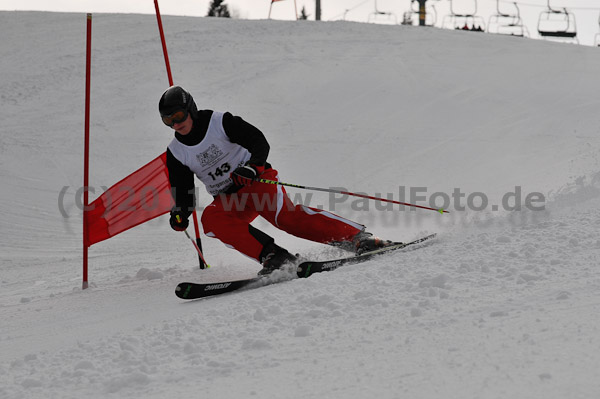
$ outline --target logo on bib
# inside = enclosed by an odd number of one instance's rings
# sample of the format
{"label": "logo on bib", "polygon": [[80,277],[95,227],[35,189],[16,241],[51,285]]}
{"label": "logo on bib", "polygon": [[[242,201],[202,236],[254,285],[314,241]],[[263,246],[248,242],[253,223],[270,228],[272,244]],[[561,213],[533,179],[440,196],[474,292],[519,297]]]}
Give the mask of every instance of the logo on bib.
{"label": "logo on bib", "polygon": [[215,144],[211,144],[206,151],[196,155],[198,160],[203,167],[208,166],[212,164],[216,161],[223,156],[223,153]]}

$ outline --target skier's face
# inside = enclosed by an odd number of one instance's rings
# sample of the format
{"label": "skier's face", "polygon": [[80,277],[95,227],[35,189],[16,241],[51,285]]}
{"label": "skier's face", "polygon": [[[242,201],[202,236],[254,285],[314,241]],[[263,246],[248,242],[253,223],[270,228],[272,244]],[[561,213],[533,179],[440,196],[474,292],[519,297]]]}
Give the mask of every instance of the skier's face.
{"label": "skier's face", "polygon": [[193,123],[193,119],[192,121],[191,115],[188,114],[187,118],[183,121],[178,123],[176,123],[171,127],[174,129],[180,134],[182,135],[186,135],[190,133],[192,129]]}

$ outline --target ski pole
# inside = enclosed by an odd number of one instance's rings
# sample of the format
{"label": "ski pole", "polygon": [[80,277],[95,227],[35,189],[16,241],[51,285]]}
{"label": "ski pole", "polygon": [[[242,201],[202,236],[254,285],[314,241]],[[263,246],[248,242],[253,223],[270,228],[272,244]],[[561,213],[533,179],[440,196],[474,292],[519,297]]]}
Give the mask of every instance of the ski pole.
{"label": "ski pole", "polygon": [[[197,214],[195,209],[192,214],[193,216],[195,234],[196,238],[195,241],[196,243],[198,248],[202,251],[202,245],[200,237],[198,222]],[[199,255],[199,267],[200,269],[204,269],[206,265],[206,263],[203,258]]]}
{"label": "ski pole", "polygon": [[344,191],[322,188],[305,186],[282,182],[265,179],[258,178],[254,180],[261,183],[278,185],[308,190],[317,191],[327,192],[331,193],[347,195],[369,199],[401,205],[409,206],[428,210],[432,210],[440,213],[441,214],[450,212],[441,208],[439,209],[432,208],[408,203],[377,197],[356,193]]}
{"label": "ski pole", "polygon": [[[206,261],[198,245],[192,238],[187,231],[187,229],[184,230],[186,237],[191,241],[195,248],[198,253],[199,256],[205,266],[206,267],[201,267],[202,269],[205,268],[210,268],[210,266]],[[181,222],[181,217],[177,214],[176,218],[178,222]]]}
{"label": "ski pole", "polygon": [[210,268],[210,266],[206,261],[203,256],[202,252],[197,244],[192,238],[187,231],[188,230],[184,230],[185,233],[187,237],[193,244],[198,254],[205,266],[201,268]]}

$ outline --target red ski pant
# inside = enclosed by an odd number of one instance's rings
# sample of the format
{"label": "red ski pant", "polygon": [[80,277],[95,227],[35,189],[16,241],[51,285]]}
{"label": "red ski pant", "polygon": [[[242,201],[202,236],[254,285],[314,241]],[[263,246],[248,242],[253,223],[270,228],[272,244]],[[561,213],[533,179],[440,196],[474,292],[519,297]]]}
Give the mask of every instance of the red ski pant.
{"label": "red ski pant", "polygon": [[[259,215],[276,227],[297,237],[321,243],[348,241],[363,229],[363,225],[348,220],[329,212],[300,205],[294,205],[287,195],[284,186],[255,182],[250,186],[246,186],[234,194],[221,194],[204,210],[201,220],[205,234],[210,237],[216,237],[225,244],[258,261],[262,250],[265,245],[274,240],[268,236],[248,225]],[[277,170],[269,169],[262,174],[261,178],[278,181]]]}

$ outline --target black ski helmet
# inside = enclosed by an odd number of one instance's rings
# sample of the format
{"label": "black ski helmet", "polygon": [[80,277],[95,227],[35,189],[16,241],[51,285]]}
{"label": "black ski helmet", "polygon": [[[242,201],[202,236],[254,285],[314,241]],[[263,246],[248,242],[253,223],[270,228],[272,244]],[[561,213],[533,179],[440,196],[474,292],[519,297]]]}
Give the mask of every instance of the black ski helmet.
{"label": "black ski helmet", "polygon": [[191,115],[193,119],[196,119],[197,113],[197,107],[190,93],[181,87],[179,86],[171,86],[161,96],[159,103],[159,110],[161,117],[170,115],[179,110],[187,110]]}

